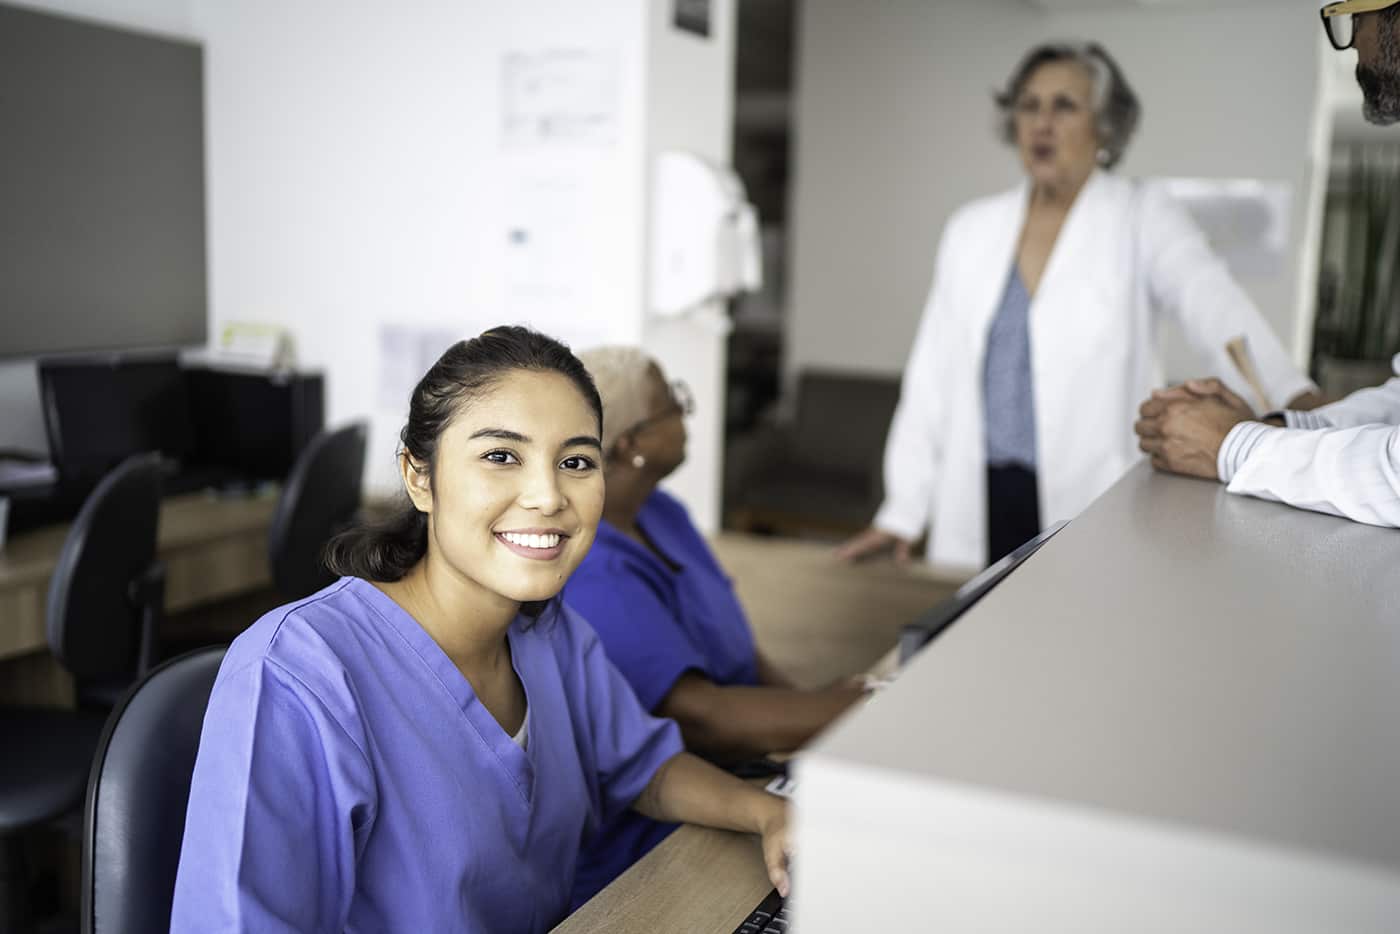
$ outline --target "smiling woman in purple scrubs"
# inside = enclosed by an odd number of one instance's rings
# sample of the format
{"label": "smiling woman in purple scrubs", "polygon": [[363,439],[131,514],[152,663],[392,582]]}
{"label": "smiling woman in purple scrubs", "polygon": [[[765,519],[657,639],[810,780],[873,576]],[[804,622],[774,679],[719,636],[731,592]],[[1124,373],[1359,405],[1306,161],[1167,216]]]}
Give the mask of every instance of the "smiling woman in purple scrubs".
{"label": "smiling woman in purple scrubs", "polygon": [[591,546],[603,507],[602,406],[588,373],[563,345],[522,328],[498,328],[450,348],[415,388],[398,461],[411,505],[381,526],[352,530],[332,543],[328,562],[345,577],[313,596],[270,612],[233,643],[210,700],[192,785],[172,919],[173,931],[544,931],[565,915],[581,840],[628,808],[660,821],[686,821],[759,834],[773,884],[786,892],[786,811],[782,802],[683,752],[675,724],[650,717],[608,659],[591,627],[554,598]]}

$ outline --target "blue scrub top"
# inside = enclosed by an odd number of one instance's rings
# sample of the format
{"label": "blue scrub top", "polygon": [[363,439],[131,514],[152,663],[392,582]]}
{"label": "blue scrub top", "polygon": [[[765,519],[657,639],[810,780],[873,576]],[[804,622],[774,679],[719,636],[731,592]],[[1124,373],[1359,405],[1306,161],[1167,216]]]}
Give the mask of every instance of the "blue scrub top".
{"label": "blue scrub top", "polygon": [[345,931],[545,931],[565,916],[580,841],[633,803],[660,766],[682,749],[676,725],[647,716],[583,619],[567,609],[533,624],[518,618],[508,632],[512,662],[528,696],[528,748],[520,749],[476,698],[469,683],[421,626],[390,598],[365,580],[345,578],[308,599],[273,611],[235,640],[220,670],[209,705],[194,773],[173,908],[172,931],[340,932]]}
{"label": "blue scrub top", "polygon": [[[564,600],[592,623],[609,656],[647,710],[654,711],[682,674],[693,670],[720,685],[756,685],[758,657],[747,618],[729,580],[680,501],[657,489],[644,503],[637,520],[645,535],[680,568],[674,571],[652,552],[605,521],[600,522],[594,546],[565,586]],[[572,903],[580,905],[673,831],[675,825],[657,823],[633,812],[625,812],[607,824],[586,845],[580,859]]]}

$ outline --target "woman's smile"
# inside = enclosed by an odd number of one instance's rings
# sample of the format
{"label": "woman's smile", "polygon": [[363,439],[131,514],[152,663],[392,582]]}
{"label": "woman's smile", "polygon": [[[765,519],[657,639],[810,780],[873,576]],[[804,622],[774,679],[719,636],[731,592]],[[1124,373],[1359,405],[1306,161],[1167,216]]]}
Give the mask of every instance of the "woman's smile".
{"label": "woman's smile", "polygon": [[521,529],[523,530],[499,531],[494,533],[495,539],[509,550],[523,557],[534,560],[554,560],[563,553],[565,544],[570,536],[560,529]]}

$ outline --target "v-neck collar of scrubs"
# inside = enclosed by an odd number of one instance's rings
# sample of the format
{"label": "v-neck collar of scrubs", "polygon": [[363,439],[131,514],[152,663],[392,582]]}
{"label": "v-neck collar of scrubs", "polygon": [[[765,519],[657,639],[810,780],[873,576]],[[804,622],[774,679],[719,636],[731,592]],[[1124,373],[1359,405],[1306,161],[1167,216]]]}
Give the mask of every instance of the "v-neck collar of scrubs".
{"label": "v-neck collar of scrubs", "polygon": [[[537,740],[523,749],[500,724],[475,694],[470,682],[421,624],[392,598],[369,581],[353,577],[349,584],[417,655],[460,710],[467,725],[486,751],[492,754],[512,780],[525,803],[530,804],[535,784],[535,773],[530,748],[539,746],[538,733],[544,725],[538,721],[531,726]],[[518,616],[509,626],[506,635],[510,650],[511,663],[525,694],[527,712],[531,707],[530,686],[534,663],[531,640],[520,631],[522,617]]]}

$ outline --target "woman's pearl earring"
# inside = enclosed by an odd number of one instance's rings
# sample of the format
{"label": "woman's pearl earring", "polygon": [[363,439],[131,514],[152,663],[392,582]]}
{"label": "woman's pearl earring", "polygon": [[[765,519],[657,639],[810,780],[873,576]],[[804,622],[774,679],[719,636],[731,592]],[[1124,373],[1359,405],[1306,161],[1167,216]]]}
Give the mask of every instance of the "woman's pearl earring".
{"label": "woman's pearl earring", "polygon": [[1110,159],[1111,155],[1110,151],[1105,148],[1100,148],[1096,154],[1098,164],[1102,166],[1106,166]]}
{"label": "woman's pearl earring", "polygon": [[646,460],[642,454],[638,453],[633,456],[631,463],[633,467],[639,469],[645,466]]}

